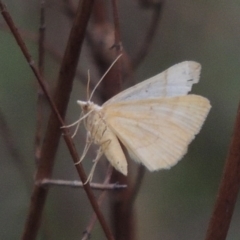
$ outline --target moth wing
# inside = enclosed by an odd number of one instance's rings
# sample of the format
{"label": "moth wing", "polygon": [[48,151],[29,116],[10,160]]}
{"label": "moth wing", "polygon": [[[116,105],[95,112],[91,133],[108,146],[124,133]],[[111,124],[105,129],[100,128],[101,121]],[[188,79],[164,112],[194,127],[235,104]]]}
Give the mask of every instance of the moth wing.
{"label": "moth wing", "polygon": [[151,171],[162,169],[167,169],[176,164],[186,152],[189,144],[200,130],[203,123],[211,107],[209,101],[203,97],[195,95],[187,95],[178,97],[141,100],[113,104],[103,109],[104,113],[104,117],[108,125],[127,149],[130,155],[134,160],[143,164]]}
{"label": "moth wing", "polygon": [[106,102],[104,105],[109,105],[116,102],[124,101],[145,99],[151,97],[171,97],[185,95],[190,91],[191,91],[192,85],[198,82],[200,76],[201,66],[199,63],[192,61],[186,61],[175,65],[169,68],[163,72],[140,83],[133,86],[118,94]]}

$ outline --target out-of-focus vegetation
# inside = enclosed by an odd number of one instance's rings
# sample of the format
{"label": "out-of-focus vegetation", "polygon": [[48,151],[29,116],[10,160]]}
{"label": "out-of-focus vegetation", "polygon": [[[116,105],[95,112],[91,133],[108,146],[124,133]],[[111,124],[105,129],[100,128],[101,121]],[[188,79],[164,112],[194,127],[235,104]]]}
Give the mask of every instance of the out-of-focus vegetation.
{"label": "out-of-focus vegetation", "polygon": [[[162,71],[173,64],[186,60],[193,60],[202,63],[202,71],[200,83],[194,86],[193,92],[206,97],[210,99],[212,106],[210,113],[200,133],[190,146],[187,154],[179,164],[170,170],[146,174],[136,202],[136,212],[138,239],[154,239],[174,240],[179,239],[200,240],[204,238],[219,184],[233,128],[239,98],[240,86],[240,34],[238,30],[240,25],[240,5],[238,1],[207,1],[174,0],[166,2],[156,36],[147,57],[138,69],[134,77],[136,81],[141,81]],[[34,141],[36,114],[36,81],[29,67],[10,33],[6,29],[2,16],[0,22],[0,107],[11,136],[13,146],[19,153],[18,157],[13,157],[6,143],[5,138],[1,138],[0,151],[1,164],[0,173],[0,239],[19,239],[22,233],[29,205],[35,169],[34,156]],[[84,229],[92,211],[84,192],[80,190],[56,187],[51,189],[45,209],[43,226],[44,230],[39,235],[39,239],[78,239]],[[149,23],[151,12],[140,8],[135,1],[119,1],[120,7],[120,21],[122,34],[123,46],[130,55],[134,55],[138,46],[141,42]],[[39,1],[22,0],[16,1],[6,0],[7,6],[19,28],[25,31],[25,39],[35,60],[37,55],[37,46],[32,39],[31,34],[37,34],[39,17]],[[49,1],[46,10],[46,38],[48,43],[61,53],[64,49],[71,24],[60,10],[58,3],[63,1]],[[61,144],[55,167],[54,178],[65,179],[78,179],[76,172],[65,145]],[[70,123],[79,117],[79,108],[76,104],[76,99],[85,99],[85,90],[78,81],[74,87],[67,117]],[[53,58],[51,54],[47,52],[45,65],[46,77],[53,88],[59,67],[59,63]],[[227,240],[239,240],[240,203],[237,204]],[[92,66],[86,45],[80,60],[80,69],[85,73]],[[97,223],[91,239],[104,239]],[[75,140],[76,144],[80,146],[84,141],[79,133]],[[92,163],[86,160],[84,164],[88,170]],[[96,171],[102,167],[100,163]]]}

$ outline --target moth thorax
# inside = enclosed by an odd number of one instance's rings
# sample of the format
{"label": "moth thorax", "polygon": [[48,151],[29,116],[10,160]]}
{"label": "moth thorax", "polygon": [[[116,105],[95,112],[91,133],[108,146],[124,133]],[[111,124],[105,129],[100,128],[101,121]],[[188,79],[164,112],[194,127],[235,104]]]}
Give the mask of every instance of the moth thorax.
{"label": "moth thorax", "polygon": [[100,111],[99,111],[96,109],[94,109],[89,115],[86,120],[85,122],[85,126],[89,132],[92,138],[96,144],[101,144],[102,140],[104,139],[104,135],[107,129],[107,126]]}
{"label": "moth thorax", "polygon": [[90,134],[93,139],[95,143],[99,144],[101,141],[105,131],[106,131],[106,124],[103,118],[103,115],[101,111],[102,107],[101,107],[94,103],[89,101],[85,102],[86,101],[78,101],[76,102],[80,105],[83,112],[86,116],[84,119],[84,123],[86,128]]}

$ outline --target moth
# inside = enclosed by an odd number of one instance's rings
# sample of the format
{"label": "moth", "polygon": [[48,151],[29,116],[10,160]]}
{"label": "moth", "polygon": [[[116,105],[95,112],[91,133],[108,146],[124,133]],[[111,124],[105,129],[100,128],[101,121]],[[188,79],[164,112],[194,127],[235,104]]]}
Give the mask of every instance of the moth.
{"label": "moth", "polygon": [[83,116],[78,122],[83,120],[87,131],[88,139],[88,143],[85,148],[80,162],[84,157],[92,141],[100,147],[95,160],[95,164],[100,158],[104,154],[113,167],[126,176],[128,172],[128,167],[125,155],[120,144],[120,141],[127,150],[131,158],[137,162],[143,164],[148,170],[153,171],[161,169],[168,169],[175,165],[184,155],[187,151],[188,146],[195,136],[200,130],[208,114],[211,107],[209,100],[204,97],[188,93],[192,88],[193,84],[198,83],[200,75],[201,67],[199,63],[192,61],[185,61],[171,67],[159,74],[121,92],[100,106],[90,101],[77,101],[82,110]]}

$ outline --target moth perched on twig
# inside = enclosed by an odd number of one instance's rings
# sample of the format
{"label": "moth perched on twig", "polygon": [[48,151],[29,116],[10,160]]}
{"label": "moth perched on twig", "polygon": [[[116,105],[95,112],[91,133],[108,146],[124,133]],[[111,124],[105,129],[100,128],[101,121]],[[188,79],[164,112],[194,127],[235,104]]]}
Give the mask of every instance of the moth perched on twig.
{"label": "moth perched on twig", "polygon": [[92,142],[100,146],[94,165],[88,178],[91,180],[96,163],[100,158],[103,153],[115,169],[125,175],[127,175],[127,162],[121,146],[120,142],[125,146],[131,158],[142,164],[151,171],[162,169],[168,169],[177,163],[187,151],[188,145],[194,138],[201,128],[211,107],[209,100],[201,96],[195,95],[187,95],[193,85],[199,81],[201,66],[198,62],[186,61],[171,67],[165,71],[126,90],[118,94],[100,106],[93,103],[90,96],[89,101],[76,101],[81,107],[84,116],[78,120],[78,123],[83,120],[88,133],[88,140],[80,161],[84,158],[89,147]]}

